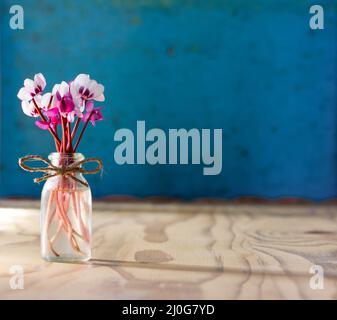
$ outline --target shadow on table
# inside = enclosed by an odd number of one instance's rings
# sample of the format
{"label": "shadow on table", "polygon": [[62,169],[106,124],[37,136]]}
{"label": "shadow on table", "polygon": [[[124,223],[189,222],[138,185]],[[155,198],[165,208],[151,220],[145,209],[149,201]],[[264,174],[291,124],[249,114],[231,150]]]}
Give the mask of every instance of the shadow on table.
{"label": "shadow on table", "polygon": [[[183,271],[203,272],[214,273],[243,273],[250,274],[254,271],[254,274],[265,275],[277,275],[281,276],[286,274],[284,271],[270,269],[266,270],[253,270],[248,267],[246,268],[248,269],[225,267],[223,265],[215,266],[203,266],[187,265],[183,265],[168,263],[145,262],[133,261],[110,260],[106,259],[96,259],[94,258],[84,263],[88,265],[99,266],[104,266],[112,268],[124,267],[131,268],[148,268],[160,270]],[[307,277],[307,274],[300,273],[287,271],[287,276],[302,276]]]}
{"label": "shadow on table", "polygon": [[[222,265],[217,267],[215,266],[202,266],[186,265],[182,265],[167,263],[146,262],[130,261],[111,260],[105,259],[92,259],[85,263],[87,264],[96,266],[119,267],[125,267],[144,268],[161,269],[165,270],[182,271],[208,272],[212,272],[212,273],[216,272],[221,273],[225,271]],[[226,271],[230,271],[227,268]],[[236,270],[231,270],[234,271]]]}

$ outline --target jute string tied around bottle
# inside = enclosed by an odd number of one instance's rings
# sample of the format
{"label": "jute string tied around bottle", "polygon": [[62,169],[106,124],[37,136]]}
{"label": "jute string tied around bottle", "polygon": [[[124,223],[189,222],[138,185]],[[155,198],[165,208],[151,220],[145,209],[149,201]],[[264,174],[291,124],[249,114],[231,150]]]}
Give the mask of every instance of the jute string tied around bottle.
{"label": "jute string tied around bottle", "polygon": [[[35,183],[39,183],[48,179],[59,175],[68,177],[78,182],[87,187],[89,186],[86,182],[74,176],[74,173],[89,174],[95,174],[99,172],[103,169],[103,163],[101,159],[95,158],[88,158],[83,160],[77,161],[71,164],[66,166],[62,166],[58,167],[53,165],[50,160],[38,155],[28,155],[19,159],[19,166],[24,170],[30,172],[39,172],[46,173],[41,177],[33,179]],[[31,167],[24,163],[28,162],[30,161],[39,161],[43,162],[48,165],[45,167]],[[93,169],[86,169],[80,166],[88,163],[97,163],[97,167]]]}

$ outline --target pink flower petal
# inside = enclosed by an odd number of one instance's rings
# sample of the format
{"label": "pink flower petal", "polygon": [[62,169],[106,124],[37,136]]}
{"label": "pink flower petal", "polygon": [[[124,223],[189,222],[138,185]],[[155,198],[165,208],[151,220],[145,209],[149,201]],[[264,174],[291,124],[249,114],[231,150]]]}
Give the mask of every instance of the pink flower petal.
{"label": "pink flower petal", "polygon": [[93,110],[94,104],[92,100],[91,100],[87,102],[86,107],[86,111],[89,113]]}
{"label": "pink flower petal", "polygon": [[45,115],[50,118],[53,117],[55,117],[59,115],[59,109],[57,107],[53,107],[55,108],[52,108],[44,112]]}
{"label": "pink flower petal", "polygon": [[40,120],[36,120],[38,121],[35,121],[36,127],[37,125],[40,129],[44,130],[48,130],[49,128],[49,123],[45,121]]}

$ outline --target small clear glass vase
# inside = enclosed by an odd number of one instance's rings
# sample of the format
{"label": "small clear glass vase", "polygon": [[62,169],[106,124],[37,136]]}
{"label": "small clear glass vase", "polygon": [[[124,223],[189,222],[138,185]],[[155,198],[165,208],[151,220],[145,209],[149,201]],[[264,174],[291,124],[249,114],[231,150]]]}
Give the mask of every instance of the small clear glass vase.
{"label": "small clear glass vase", "polygon": [[[83,184],[68,176],[57,175],[48,179],[45,183],[42,191],[41,200],[40,225],[41,231],[41,254],[44,259],[48,261],[68,262],[85,261],[89,260],[91,256],[91,228],[92,206],[92,199],[90,187]],[[65,167],[79,161],[84,160],[84,156],[79,153],[67,154],[51,153],[48,158],[55,167]],[[88,183],[80,172],[75,172],[70,174],[77,179]]]}

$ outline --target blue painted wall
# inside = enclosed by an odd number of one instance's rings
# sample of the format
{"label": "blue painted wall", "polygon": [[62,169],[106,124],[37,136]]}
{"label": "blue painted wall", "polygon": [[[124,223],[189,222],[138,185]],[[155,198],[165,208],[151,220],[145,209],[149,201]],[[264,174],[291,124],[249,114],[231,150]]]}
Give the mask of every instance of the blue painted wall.
{"label": "blue painted wall", "polygon": [[[105,163],[104,176],[88,177],[95,196],[116,194],[177,196],[187,198],[206,196],[229,198],[244,195],[272,197],[287,196],[300,196],[316,199],[335,197],[337,193],[337,125],[336,121],[337,83],[337,0],[304,1],[282,0],[229,0],[225,1],[149,0],[72,1],[58,0],[33,1],[3,0],[1,5],[1,113],[0,196],[39,196],[41,187],[32,183],[32,174],[23,172],[17,165],[18,157],[28,154],[47,154],[54,148],[48,134],[37,129],[30,118],[23,115],[16,94],[24,79],[43,71],[50,85],[63,79],[70,79],[80,72],[88,73],[106,86],[105,121],[97,124],[97,129],[89,129],[81,150],[85,155],[101,157]],[[216,176],[202,176],[202,166],[143,165],[119,166],[114,163],[113,154],[115,146],[113,135],[118,128],[135,128],[137,120],[146,120],[147,127],[172,128],[223,128],[223,174]],[[309,6],[314,3],[322,4],[325,9],[325,31],[309,30]],[[9,6],[20,3],[25,9],[25,30],[9,29]]]}

